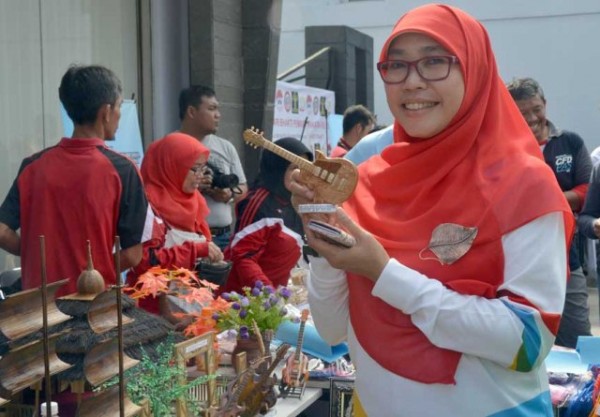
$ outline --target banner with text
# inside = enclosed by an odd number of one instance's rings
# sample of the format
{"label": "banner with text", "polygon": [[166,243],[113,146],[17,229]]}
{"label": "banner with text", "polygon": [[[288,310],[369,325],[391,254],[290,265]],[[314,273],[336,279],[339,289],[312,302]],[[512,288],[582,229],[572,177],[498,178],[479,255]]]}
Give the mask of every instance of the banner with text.
{"label": "banner with text", "polygon": [[[115,139],[105,142],[108,147],[120,153],[125,155],[134,161],[139,168],[141,164],[143,156],[143,147],[135,100],[123,100],[121,107],[121,115],[118,128],[115,134]],[[64,137],[71,137],[74,127],[72,122],[61,103],[60,106]]]}
{"label": "banner with text", "polygon": [[335,92],[317,88],[277,81],[276,88],[273,134],[273,141],[285,137],[294,137],[300,139],[312,150],[319,149],[324,153],[328,154],[332,146],[336,143],[338,138],[328,138],[327,125],[327,116],[334,113],[335,105]]}

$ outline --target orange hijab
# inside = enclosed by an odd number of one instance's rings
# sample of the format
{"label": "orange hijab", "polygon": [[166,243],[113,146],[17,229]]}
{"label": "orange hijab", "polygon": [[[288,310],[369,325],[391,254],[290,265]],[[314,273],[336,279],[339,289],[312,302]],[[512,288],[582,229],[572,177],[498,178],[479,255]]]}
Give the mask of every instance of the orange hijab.
{"label": "orange hijab", "polygon": [[210,151],[196,139],[189,135],[177,132],[168,135],[150,145],[144,157],[141,168],[141,172],[149,201],[162,219],[170,226],[185,231],[200,233],[210,240],[210,230],[206,221],[209,210],[204,197],[197,191],[192,194],[185,193],[182,189],[183,182],[194,164],[201,156],[208,157]]}
{"label": "orange hijab", "polygon": [[[410,138],[397,121],[394,126],[394,143],[359,167],[360,179],[355,193],[345,206],[350,215],[377,238],[393,258],[460,293],[492,298],[508,295],[514,301],[531,305],[525,298],[510,294],[498,294],[498,288],[504,278],[504,257],[501,240],[502,236],[545,214],[562,210],[565,220],[566,240],[570,241],[573,228],[572,215],[554,176],[543,160],[537,143],[499,76],[487,33],[481,24],[461,10],[446,5],[428,5],[414,9],[399,20],[383,47],[379,60],[385,60],[390,43],[401,34],[415,31],[429,36],[458,57],[465,82],[465,95],[459,110],[445,130],[427,140]],[[361,346],[383,367],[406,378],[426,383],[453,383],[461,353],[435,347],[403,312],[370,295],[374,284],[366,278],[349,274],[350,320]],[[478,234],[469,251],[451,265],[441,265],[427,248],[434,228],[444,222],[478,228]],[[541,314],[548,327],[555,333],[560,315]]]}

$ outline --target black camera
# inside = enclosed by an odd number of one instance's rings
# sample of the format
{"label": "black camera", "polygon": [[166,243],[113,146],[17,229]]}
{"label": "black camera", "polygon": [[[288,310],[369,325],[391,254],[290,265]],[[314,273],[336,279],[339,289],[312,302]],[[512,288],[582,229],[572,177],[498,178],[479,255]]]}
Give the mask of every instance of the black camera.
{"label": "black camera", "polygon": [[207,163],[207,167],[212,171],[212,188],[228,189],[227,188],[233,189],[238,188],[239,184],[239,179],[237,175],[233,174],[225,174],[218,168],[212,164]]}

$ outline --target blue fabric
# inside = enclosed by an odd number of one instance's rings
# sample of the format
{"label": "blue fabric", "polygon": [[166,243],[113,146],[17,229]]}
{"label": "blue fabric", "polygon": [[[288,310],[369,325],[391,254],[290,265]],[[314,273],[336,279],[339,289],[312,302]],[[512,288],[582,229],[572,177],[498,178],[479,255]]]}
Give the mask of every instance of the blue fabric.
{"label": "blue fabric", "polygon": [[546,392],[542,393],[534,398],[519,405],[513,408],[492,414],[487,417],[553,417],[553,413],[550,394],[547,390]]}
{"label": "blue fabric", "polygon": [[506,307],[516,315],[521,321],[524,327],[522,335],[522,345],[513,363],[514,365],[513,369],[522,372],[527,372],[531,370],[539,358],[542,340],[539,329],[538,324],[532,311],[528,309],[522,308],[513,303],[502,300]]}

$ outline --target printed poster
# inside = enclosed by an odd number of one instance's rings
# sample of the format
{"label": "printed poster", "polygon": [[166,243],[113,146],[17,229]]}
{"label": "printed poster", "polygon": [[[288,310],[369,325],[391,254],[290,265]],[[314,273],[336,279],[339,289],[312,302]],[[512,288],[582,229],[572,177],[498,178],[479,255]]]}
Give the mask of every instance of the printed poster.
{"label": "printed poster", "polygon": [[312,150],[319,149],[328,155],[339,138],[329,138],[327,117],[335,112],[335,92],[307,86],[278,81],[276,87],[273,134],[273,141],[285,137],[294,137],[301,140]]}

